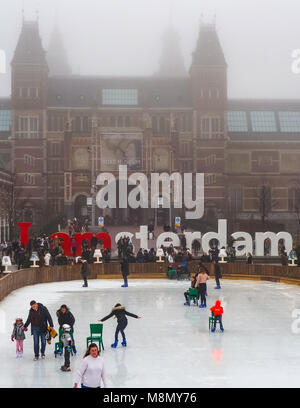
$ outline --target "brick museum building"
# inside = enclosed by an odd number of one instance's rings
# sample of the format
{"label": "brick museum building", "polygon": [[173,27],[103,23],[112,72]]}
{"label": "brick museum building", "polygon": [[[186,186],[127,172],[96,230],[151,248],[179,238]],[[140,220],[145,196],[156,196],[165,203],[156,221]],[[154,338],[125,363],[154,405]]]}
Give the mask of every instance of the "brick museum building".
{"label": "brick museum building", "polygon": [[[96,195],[96,176],[103,171],[118,175],[118,165],[127,163],[128,173],[141,172],[149,176],[154,172],[205,173],[205,216],[192,225],[202,231],[216,226],[216,219],[227,218],[229,231],[243,230],[248,232],[269,230],[276,232],[283,229],[296,234],[299,228],[300,206],[300,100],[227,99],[227,64],[214,24],[201,24],[197,43],[191,46],[193,56],[189,72],[185,71],[176,55],[176,43],[169,37],[168,55],[162,60],[160,72],[148,77],[116,77],[71,75],[60,34],[54,35],[47,51],[43,46],[37,22],[24,21],[12,60],[11,98],[0,98],[0,173],[1,187],[13,192],[14,216],[17,221],[31,221],[36,230],[56,230],[61,220],[74,217],[92,219],[92,210],[86,199]],[[156,217],[158,223],[169,223],[176,216],[184,217],[184,209],[100,209],[95,206],[94,217],[104,216],[106,224],[143,224]],[[5,229],[9,224],[6,215],[0,216],[2,240]]]}

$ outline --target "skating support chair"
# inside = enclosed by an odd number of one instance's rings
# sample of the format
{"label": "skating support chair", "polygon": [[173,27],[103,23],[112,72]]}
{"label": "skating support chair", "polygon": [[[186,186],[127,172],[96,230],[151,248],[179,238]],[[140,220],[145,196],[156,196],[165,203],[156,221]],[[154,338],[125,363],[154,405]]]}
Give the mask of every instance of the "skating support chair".
{"label": "skating support chair", "polygon": [[191,303],[192,299],[196,305],[197,304],[199,299],[199,294],[198,289],[193,288],[189,288],[189,295],[188,293],[189,302]]}
{"label": "skating support chair", "polygon": [[213,328],[214,322],[214,316],[213,312],[211,312],[211,316],[209,318],[209,331],[211,331],[212,326]]}
{"label": "skating support chair", "polygon": [[87,344],[87,349],[90,343],[96,342],[95,341],[99,343],[99,349],[101,352],[101,345],[103,350],[104,350],[103,339],[103,324],[101,323],[97,324],[90,324],[90,336],[86,338]]}

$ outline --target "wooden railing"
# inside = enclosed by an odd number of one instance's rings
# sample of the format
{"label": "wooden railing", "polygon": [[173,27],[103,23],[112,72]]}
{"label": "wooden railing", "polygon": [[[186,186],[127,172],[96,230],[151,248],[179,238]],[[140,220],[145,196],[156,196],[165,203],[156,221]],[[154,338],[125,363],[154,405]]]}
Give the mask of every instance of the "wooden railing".
{"label": "wooden railing", "polygon": [[[0,280],[0,301],[10,293],[15,290],[25,286],[43,283],[77,280],[81,280],[81,265],[68,265],[66,266],[59,266],[36,268],[29,268],[6,274]],[[221,270],[224,278],[229,277],[251,277],[263,280],[273,280],[275,281],[288,280],[292,283],[300,283],[300,267],[296,267],[262,264],[249,265],[245,263],[234,262],[236,263],[220,264]],[[168,263],[132,263],[130,266],[130,274],[129,279],[135,276],[147,278],[155,275],[162,278],[167,277]],[[102,276],[108,275],[111,277],[122,278],[120,264],[118,263],[105,263],[101,264],[90,264],[91,272],[87,279],[95,279]],[[198,267],[198,261],[187,263],[191,273],[195,273]],[[213,264],[205,264],[212,276],[213,276]]]}

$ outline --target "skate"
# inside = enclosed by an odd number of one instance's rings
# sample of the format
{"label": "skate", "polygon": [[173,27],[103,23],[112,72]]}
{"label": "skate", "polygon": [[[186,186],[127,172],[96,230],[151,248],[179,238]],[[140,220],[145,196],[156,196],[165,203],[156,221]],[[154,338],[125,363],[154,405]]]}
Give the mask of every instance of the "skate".
{"label": "skate", "polygon": [[206,308],[206,302],[203,303],[203,308]]}
{"label": "skate", "polygon": [[188,301],[183,304],[186,306],[190,306],[190,303]]}
{"label": "skate", "polygon": [[121,344],[122,344],[123,347],[126,347],[127,345],[126,339],[124,339]]}
{"label": "skate", "polygon": [[200,308],[204,308],[204,303],[201,303],[199,307]]}
{"label": "skate", "polygon": [[75,346],[72,346],[72,350],[75,355],[77,354],[77,351]]}
{"label": "skate", "polygon": [[116,340],[111,346],[112,348],[116,348],[118,344],[118,340]]}
{"label": "skate", "polygon": [[216,328],[217,327],[214,327],[210,330],[213,332],[215,332]]}
{"label": "skate", "polygon": [[123,283],[125,284],[121,285],[121,287],[128,287],[128,283]]}
{"label": "skate", "polygon": [[82,287],[88,287],[88,285],[84,285],[86,284],[82,285]]}
{"label": "skate", "polygon": [[61,371],[68,372],[66,371],[71,371],[70,367],[68,367],[64,365],[62,366],[61,367]]}
{"label": "skate", "polygon": [[217,289],[221,289],[221,287],[222,286],[218,285],[214,288]]}

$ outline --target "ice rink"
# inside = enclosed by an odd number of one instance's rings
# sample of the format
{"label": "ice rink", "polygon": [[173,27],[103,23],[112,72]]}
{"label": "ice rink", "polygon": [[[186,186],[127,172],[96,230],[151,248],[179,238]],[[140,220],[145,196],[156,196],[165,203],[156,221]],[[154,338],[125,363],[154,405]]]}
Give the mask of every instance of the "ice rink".
{"label": "ice rink", "polygon": [[[185,307],[183,293],[191,283],[166,280],[129,280],[129,288],[121,288],[122,280],[90,280],[88,289],[82,287],[82,281],[75,281],[37,285],[16,290],[0,303],[0,348],[1,354],[0,377],[0,387],[72,387],[76,368],[81,360],[85,350],[86,338],[89,334],[89,325],[110,313],[112,307],[119,302],[131,312],[140,315],[142,319],[128,318],[129,323],[125,331],[128,343],[127,348],[111,349],[117,320],[112,318],[104,323],[104,357],[109,387],[188,387],[192,388],[209,387],[300,387],[300,326],[300,287],[268,282],[222,280],[222,290],[214,290],[215,282],[209,280],[207,306],[212,306],[217,298],[221,299],[224,309],[223,321],[225,332],[208,332],[209,309],[200,309],[195,306]],[[29,302],[33,299],[47,306],[58,330],[56,311],[64,302],[69,306],[76,319],[74,335],[78,352],[71,360],[71,372],[61,372],[60,367],[63,363],[63,357],[54,357],[54,342],[46,347],[46,360],[33,361],[33,342],[29,326],[24,343],[24,355],[22,359],[16,359],[15,345],[10,338],[14,319],[19,316],[26,320],[29,308]]]}

